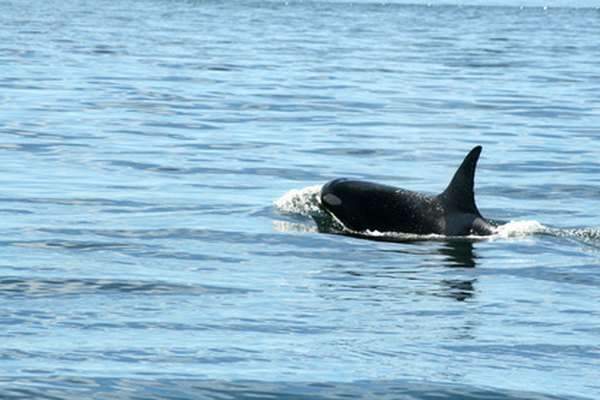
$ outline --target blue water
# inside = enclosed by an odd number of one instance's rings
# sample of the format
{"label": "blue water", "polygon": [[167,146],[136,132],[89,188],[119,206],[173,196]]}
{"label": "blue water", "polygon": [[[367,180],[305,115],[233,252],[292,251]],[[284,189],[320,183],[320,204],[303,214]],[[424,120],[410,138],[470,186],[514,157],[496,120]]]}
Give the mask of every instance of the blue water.
{"label": "blue water", "polygon": [[[327,1],[45,1],[1,1],[0,7],[0,398],[97,398],[276,398],[285,399],[390,398],[511,399],[600,399],[600,63],[600,13],[593,7],[520,6],[512,1],[503,7]],[[431,193],[441,192],[469,149],[484,145],[476,179],[476,197],[481,214],[499,223],[500,233],[484,240],[431,238],[406,241],[376,241],[319,232],[313,217],[319,186],[338,176],[354,177]]]}

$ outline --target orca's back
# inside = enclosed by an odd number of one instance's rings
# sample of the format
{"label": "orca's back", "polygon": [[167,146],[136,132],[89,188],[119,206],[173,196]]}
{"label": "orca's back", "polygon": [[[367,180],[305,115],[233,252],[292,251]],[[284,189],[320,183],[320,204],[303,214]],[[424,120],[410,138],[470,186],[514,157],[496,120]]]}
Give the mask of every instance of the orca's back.
{"label": "orca's back", "polygon": [[343,179],[337,179],[328,183],[322,188],[321,197],[322,204],[339,220],[348,228],[355,231],[361,231],[398,232],[424,234],[431,233],[441,233],[440,219],[442,211],[433,197],[414,192],[385,185],[363,181]]}

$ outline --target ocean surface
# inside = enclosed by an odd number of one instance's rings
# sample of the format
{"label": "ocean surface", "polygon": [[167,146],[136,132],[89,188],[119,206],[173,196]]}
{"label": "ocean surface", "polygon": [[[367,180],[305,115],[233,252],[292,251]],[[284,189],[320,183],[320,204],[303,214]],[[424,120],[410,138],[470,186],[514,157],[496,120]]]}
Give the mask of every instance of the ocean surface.
{"label": "ocean surface", "polygon": [[[0,399],[40,399],[599,399],[600,391],[600,10],[583,2],[522,4],[516,1],[417,4],[359,1],[54,1],[8,0],[0,4]],[[476,177],[476,198],[481,213],[498,225],[498,233],[488,238],[426,236],[382,241],[323,232],[318,226],[320,186],[337,176],[364,179],[427,193],[441,193],[469,149],[484,146]]]}

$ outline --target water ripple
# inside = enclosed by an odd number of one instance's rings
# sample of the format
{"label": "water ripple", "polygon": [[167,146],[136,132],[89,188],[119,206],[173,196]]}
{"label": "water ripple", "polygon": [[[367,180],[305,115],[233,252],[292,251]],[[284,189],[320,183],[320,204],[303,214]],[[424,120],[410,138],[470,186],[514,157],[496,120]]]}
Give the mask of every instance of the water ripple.
{"label": "water ripple", "polygon": [[[0,312],[0,398],[383,398],[551,398],[550,394],[597,398],[598,279],[598,155],[600,90],[598,10],[560,1],[564,7],[508,6],[410,5],[377,1],[63,1],[3,0],[0,15],[0,147],[1,163]],[[477,197],[482,212],[503,227],[500,234],[488,239],[408,238],[387,242],[318,233],[318,186],[337,176],[353,176],[431,193],[446,186],[466,150],[479,143],[485,148],[477,175]],[[270,206],[282,194],[311,184],[310,197],[286,196]]]}
{"label": "water ripple", "polygon": [[13,277],[0,277],[0,297],[12,299],[17,297],[28,298],[63,296],[79,296],[105,294],[160,295],[197,296],[247,293],[247,290],[223,287],[180,284],[169,282],[155,282],[126,280],[61,278],[47,279],[31,278],[27,279],[17,276]]}
{"label": "water ripple", "polygon": [[[13,379],[2,382],[1,396],[8,399],[36,398],[41,399],[61,399],[68,400],[81,398],[82,393],[81,388],[88,388],[83,392],[88,399],[102,399],[109,397],[118,400],[130,400],[142,398],[151,400],[170,398],[190,399],[195,398],[215,400],[228,399],[251,400],[259,398],[278,400],[290,399],[301,400],[335,400],[354,399],[361,400],[374,399],[389,400],[393,399],[418,400],[434,398],[445,399],[480,400],[575,400],[579,398],[568,396],[562,397],[530,392],[487,389],[457,385],[442,385],[433,383],[404,381],[358,381],[349,383],[339,382],[297,382],[235,381],[203,380],[190,378],[176,379],[133,379],[70,377],[35,378],[31,380]],[[235,358],[221,361],[234,362]]]}

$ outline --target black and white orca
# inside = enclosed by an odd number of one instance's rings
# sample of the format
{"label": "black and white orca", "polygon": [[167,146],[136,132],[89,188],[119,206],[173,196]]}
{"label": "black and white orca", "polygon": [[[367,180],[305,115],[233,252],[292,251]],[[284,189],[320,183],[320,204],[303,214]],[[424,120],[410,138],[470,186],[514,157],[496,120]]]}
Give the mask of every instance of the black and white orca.
{"label": "black and white orca", "polygon": [[348,229],[355,232],[365,232],[369,231],[406,233],[427,235],[436,234],[451,236],[478,235],[492,235],[495,231],[480,213],[475,203],[474,190],[474,180],[476,165],[483,147],[477,146],[470,151],[460,166],[446,189],[439,195],[428,195],[381,184],[343,178],[332,180],[321,188],[320,201],[323,207]]}

